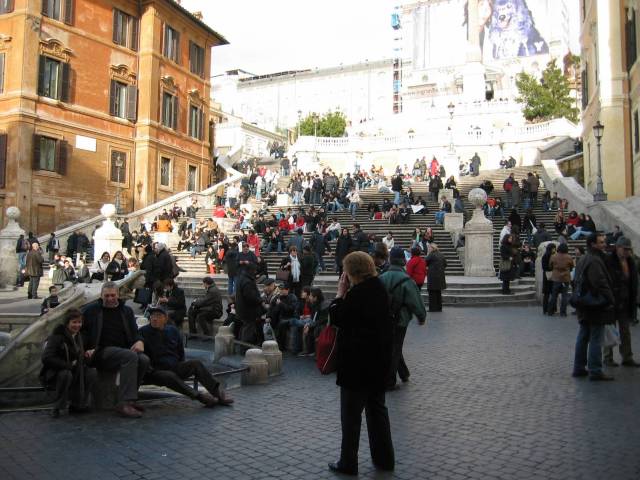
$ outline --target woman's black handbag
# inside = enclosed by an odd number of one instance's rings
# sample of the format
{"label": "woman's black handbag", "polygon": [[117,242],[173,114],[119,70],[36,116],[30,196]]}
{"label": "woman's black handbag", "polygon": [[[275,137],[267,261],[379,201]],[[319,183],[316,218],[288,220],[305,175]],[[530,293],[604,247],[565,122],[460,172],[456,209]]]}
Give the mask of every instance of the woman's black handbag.
{"label": "woman's black handbag", "polygon": [[147,305],[151,304],[152,298],[152,290],[149,288],[141,288],[136,290],[135,296],[133,301],[141,305]]}
{"label": "woman's black handbag", "polygon": [[574,308],[587,309],[602,309],[609,306],[609,300],[600,294],[593,295],[586,282],[586,271],[582,271],[581,278],[575,282],[575,287],[569,301],[570,305]]}

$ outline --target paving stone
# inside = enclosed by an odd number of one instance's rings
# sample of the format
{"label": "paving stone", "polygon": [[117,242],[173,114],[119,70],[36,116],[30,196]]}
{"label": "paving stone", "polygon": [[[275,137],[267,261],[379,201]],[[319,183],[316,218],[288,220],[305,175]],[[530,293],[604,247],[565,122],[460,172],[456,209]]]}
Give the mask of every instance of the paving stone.
{"label": "paving stone", "polygon": [[[360,477],[380,479],[536,479],[607,478],[613,480],[640,479],[640,459],[635,451],[640,435],[633,398],[640,396],[640,371],[615,368],[616,382],[600,384],[570,377],[577,323],[575,318],[543,317],[537,307],[458,309],[429,317],[428,327],[410,326],[405,344],[405,357],[412,374],[409,382],[387,396],[398,466],[394,474],[377,472],[370,461],[365,421],[360,447]],[[227,479],[337,478],[325,466],[338,457],[340,440],[339,405],[335,377],[319,375],[311,359],[284,356],[284,375],[272,379],[269,385],[235,390],[236,404],[231,408],[205,409],[191,401],[177,397],[151,402],[143,420],[126,420],[104,412],[52,420],[44,412],[0,415],[0,469],[3,480],[74,478],[71,465],[85,465],[84,478],[145,480],[206,478]],[[640,353],[640,327],[632,329],[634,349]]]}

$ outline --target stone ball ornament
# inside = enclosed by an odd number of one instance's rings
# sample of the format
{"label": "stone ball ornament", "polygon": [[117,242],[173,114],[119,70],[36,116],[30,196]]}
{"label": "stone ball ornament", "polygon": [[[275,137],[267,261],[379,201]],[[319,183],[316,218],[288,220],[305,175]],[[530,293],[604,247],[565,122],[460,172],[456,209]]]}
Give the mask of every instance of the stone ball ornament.
{"label": "stone ball ornament", "polygon": [[477,208],[482,208],[487,201],[487,196],[486,191],[480,188],[474,188],[469,192],[468,196],[468,200]]}
{"label": "stone ball ornament", "polygon": [[15,221],[20,217],[20,213],[21,213],[19,208],[14,206],[13,206],[6,208],[6,214],[8,218]]}
{"label": "stone ball ornament", "polygon": [[116,209],[115,205],[111,204],[104,204],[100,211],[103,216],[109,219],[111,219],[116,216]]}

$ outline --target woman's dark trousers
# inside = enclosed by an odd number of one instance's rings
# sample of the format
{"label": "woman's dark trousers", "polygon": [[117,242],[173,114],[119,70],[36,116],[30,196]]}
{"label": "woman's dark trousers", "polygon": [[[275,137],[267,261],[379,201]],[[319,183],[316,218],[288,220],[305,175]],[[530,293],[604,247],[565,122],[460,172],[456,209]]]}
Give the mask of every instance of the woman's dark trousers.
{"label": "woman's dark trousers", "polygon": [[387,470],[393,470],[395,463],[395,459],[388,414],[385,404],[385,392],[366,392],[352,390],[342,387],[340,391],[341,403],[342,442],[341,447],[340,466],[346,469],[357,470],[358,466],[358,453],[362,415],[362,411],[365,410],[371,455],[374,465],[379,468]]}

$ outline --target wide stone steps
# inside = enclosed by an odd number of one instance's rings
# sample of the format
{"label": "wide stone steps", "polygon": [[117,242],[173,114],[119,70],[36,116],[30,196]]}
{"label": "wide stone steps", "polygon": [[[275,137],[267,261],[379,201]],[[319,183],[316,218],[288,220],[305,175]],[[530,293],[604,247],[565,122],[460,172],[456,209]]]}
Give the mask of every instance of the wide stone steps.
{"label": "wide stone steps", "polygon": [[[448,288],[443,291],[443,304],[452,306],[456,305],[463,306],[480,306],[535,303],[535,284],[533,278],[526,277],[512,282],[511,287],[514,295],[501,295],[501,283],[495,278],[476,278],[447,276]],[[179,286],[185,289],[185,294],[188,300],[202,295],[203,289],[201,281],[202,277],[196,276],[181,276],[177,279]],[[314,286],[320,288],[329,300],[335,296],[337,289],[337,275],[328,276],[317,276],[314,281]],[[225,298],[228,285],[228,276],[221,274],[213,274],[215,283]],[[424,302],[428,305],[428,294],[425,285],[421,291]],[[262,291],[262,285],[258,286]]]}

